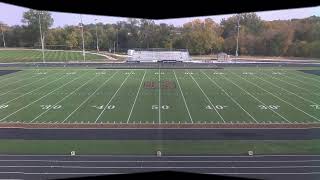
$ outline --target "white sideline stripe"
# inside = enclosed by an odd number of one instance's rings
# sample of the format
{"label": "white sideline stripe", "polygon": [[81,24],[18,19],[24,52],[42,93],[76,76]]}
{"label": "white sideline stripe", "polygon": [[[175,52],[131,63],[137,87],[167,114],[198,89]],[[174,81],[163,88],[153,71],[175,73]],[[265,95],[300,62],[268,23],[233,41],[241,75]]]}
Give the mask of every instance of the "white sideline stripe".
{"label": "white sideline stripe", "polygon": [[[247,94],[249,95],[254,99],[260,103],[266,106],[268,106],[256,97],[250,93],[246,90],[242,88],[242,87],[235,83],[231,80],[229,79],[225,76],[222,77],[236,86]],[[286,121],[289,123],[293,123],[287,119],[277,112],[272,109],[268,109],[270,110]]]}
{"label": "white sideline stripe", "polygon": [[[306,83],[303,81],[296,79],[293,78],[289,76],[282,74],[282,76],[287,77],[285,78],[291,79],[295,81],[299,81],[298,82],[312,86],[320,90],[320,87],[313,84]],[[313,93],[312,91],[312,93],[317,95],[317,93]],[[298,87],[304,89],[306,88]]]}
{"label": "white sideline stripe", "polygon": [[110,81],[108,80],[111,80],[115,74],[117,74],[118,71],[116,71],[113,75],[108,78],[105,82],[100,85],[102,86],[100,86],[86,99],[73,111],[61,122],[63,123],[72,115],[85,103],[101,88],[108,82]]}
{"label": "white sideline stripe", "polygon": [[[319,118],[313,116],[297,107],[286,101],[282,99],[270,92],[251,82],[245,79],[248,83],[249,82],[257,87],[258,87],[268,93],[280,100],[284,102],[298,110],[302,112],[310,117],[314,118],[315,120],[320,121],[320,119],[317,119]],[[256,76],[257,78],[266,82],[269,82],[267,81],[262,79],[257,76]],[[241,78],[243,79],[242,76]],[[271,84],[273,83],[268,83]]]}
{"label": "white sideline stripe", "polygon": [[135,104],[139,94],[142,84],[146,74],[146,70],[145,69],[144,74],[140,83],[140,85],[138,89],[138,91],[135,97],[134,102],[131,108],[128,118],[126,123],[128,123],[130,121],[131,115],[133,111]]}
{"label": "white sideline stripe", "polygon": [[97,122],[102,115],[105,111],[110,103],[111,103],[113,99],[117,94],[119,90],[120,90],[123,85],[131,75],[131,72],[133,71],[131,71],[124,80],[120,86],[110,99],[108,103],[106,104],[104,108],[100,113],[96,119],[95,122],[96,124]]}
{"label": "white sideline stripe", "polygon": [[[83,76],[79,76],[79,77],[72,80],[67,83],[66,83],[50,92],[34,101],[21,108],[10,114],[0,120],[0,122],[16,113],[26,108],[42,99],[48,96],[54,92],[60,89],[76,80],[80,78],[81,77]],[[61,77],[56,80],[59,80],[65,76],[61,76]],[[54,82],[53,80],[52,82]]]}
{"label": "white sideline stripe", "polygon": [[22,166],[0,166],[0,168],[55,168],[76,169],[142,169],[140,168],[147,169],[236,169],[284,169],[288,169],[309,168],[320,168],[320,166],[307,166],[309,165],[301,166],[141,166],[113,166],[115,167],[109,166],[62,166],[64,165],[58,166],[60,165],[42,166],[36,165],[32,166],[32,165],[28,166],[24,166],[20,165]]}
{"label": "white sideline stripe", "polygon": [[271,161],[265,160],[228,160],[218,160],[214,161],[210,160],[202,160],[204,161],[198,160],[130,160],[132,161],[126,160],[100,160],[102,161],[97,160],[93,161],[93,160],[84,161],[84,160],[38,160],[31,159],[29,160],[23,159],[19,160],[0,160],[0,162],[35,162],[64,163],[94,163],[98,162],[105,163],[113,163],[117,162],[122,163],[139,163],[144,162],[151,163],[155,162],[155,163],[159,162],[176,163],[217,163],[221,162],[226,163],[297,163],[302,162],[300,163],[316,162],[320,162],[320,160],[273,160],[275,161],[269,160]]}
{"label": "white sideline stripe", "polygon": [[[284,90],[285,91],[294,95],[304,100],[305,101],[315,104],[319,104],[317,103],[316,103],[303,97],[296,94],[292,92],[287,90],[284,88],[280,87],[280,86],[273,83],[269,81],[265,80],[264,81],[274,86]],[[270,77],[279,81],[285,82],[286,83],[292,86],[302,89],[306,91],[310,94],[318,95],[315,93],[311,92],[306,89],[293,84],[282,80],[271,76]],[[268,74],[267,76],[269,76]]]}
{"label": "white sideline stripe", "polygon": [[[7,104],[17,99],[19,99],[19,98],[29,94],[42,88],[52,83],[57,81],[66,75],[62,75],[61,78],[55,80],[45,84],[44,85],[32,90],[32,91],[27,92],[15,98],[3,103],[0,103],[1,104]],[[46,77],[45,79],[47,79],[52,76],[56,74],[57,73],[55,73],[51,75]]]}
{"label": "white sideline stripe", "polygon": [[[97,74],[96,76],[95,76],[89,80],[85,83],[83,84],[79,87],[73,91],[69,93],[69,94],[59,101],[52,106],[50,108],[43,112],[39,114],[39,115],[29,122],[30,123],[31,123],[40,117],[51,109],[52,109],[52,107],[58,104],[63,101],[67,98],[73,94],[78,90],[87,84],[98,76]],[[57,123],[56,121],[55,123]]]}
{"label": "white sideline stripe", "polygon": [[206,97],[207,101],[209,101],[209,102],[213,108],[222,120],[225,124],[226,122],[219,112],[217,110],[214,105],[213,105],[211,101],[202,89],[198,83],[189,72],[189,75],[193,80],[199,88],[205,97]]}
{"label": "white sideline stripe", "polygon": [[179,87],[180,92],[183,98],[184,103],[188,113],[190,119],[192,123],[194,123],[192,118],[188,107],[183,93],[178,79],[176,75],[175,70],[173,70],[174,74],[175,77]]}
{"label": "white sideline stripe", "polygon": [[206,73],[201,70],[202,73],[212,82],[226,94],[237,106],[238,104],[238,108],[239,107],[251,118],[257,123],[259,122],[248,112],[233,98],[220,86],[213,80],[211,80],[213,79],[209,77]]}
{"label": "white sideline stripe", "polygon": [[159,75],[158,76],[159,80],[158,78],[159,82],[159,85],[158,89],[159,89],[158,104],[158,110],[159,108],[158,114],[159,122],[157,123],[161,124],[161,80],[160,69],[159,67],[158,73]]}

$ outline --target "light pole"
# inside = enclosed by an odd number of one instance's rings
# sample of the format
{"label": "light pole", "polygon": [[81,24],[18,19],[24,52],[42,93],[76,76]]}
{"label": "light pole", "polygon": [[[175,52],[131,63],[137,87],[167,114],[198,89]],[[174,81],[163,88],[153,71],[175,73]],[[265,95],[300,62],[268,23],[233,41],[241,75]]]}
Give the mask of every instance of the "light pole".
{"label": "light pole", "polygon": [[95,19],[96,25],[96,46],[98,53],[99,51],[99,45],[98,32],[97,21],[96,23],[97,19]]}
{"label": "light pole", "polygon": [[0,26],[2,34],[3,44],[4,48],[6,48],[5,37],[4,36],[3,25],[1,23]]}
{"label": "light pole", "polygon": [[86,61],[85,56],[85,51],[84,42],[84,38],[83,25],[82,16],[80,13],[81,26],[81,30],[82,42],[82,46],[83,60]]}
{"label": "light pole", "polygon": [[44,40],[42,32],[41,21],[41,14],[43,14],[43,12],[42,11],[38,11],[38,18],[39,24],[40,36],[42,51],[42,58],[43,62],[45,62],[44,53]]}
{"label": "light pole", "polygon": [[239,23],[240,19],[240,17],[238,14],[237,25],[237,32],[236,47],[236,54],[235,55],[237,60],[238,56],[238,52],[239,44],[238,46],[239,40],[239,31],[240,27]]}

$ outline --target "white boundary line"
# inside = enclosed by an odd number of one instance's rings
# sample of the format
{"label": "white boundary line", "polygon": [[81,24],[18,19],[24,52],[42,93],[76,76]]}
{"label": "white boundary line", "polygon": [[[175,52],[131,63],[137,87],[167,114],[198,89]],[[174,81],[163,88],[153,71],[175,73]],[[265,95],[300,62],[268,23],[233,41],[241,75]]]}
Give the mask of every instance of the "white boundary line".
{"label": "white boundary line", "polygon": [[[256,97],[250,93],[246,90],[244,89],[240,86],[229,79],[225,76],[222,76],[223,78],[230,82],[234,85],[236,86],[247,94],[249,95],[254,99],[260,103],[266,106],[268,106]],[[293,123],[287,119],[277,112],[272,109],[268,109],[270,110],[286,121],[289,123]]]}
{"label": "white boundary line", "polygon": [[71,92],[66,96],[62,99],[56,103],[48,109],[45,111],[39,114],[39,115],[29,122],[30,123],[31,123],[40,117],[47,112],[54,106],[55,106],[66,99],[67,98],[73,94],[81,88],[97,77],[100,75],[97,75],[95,76],[89,80],[85,83],[80,86]]}
{"label": "white boundary line", "polygon": [[140,85],[138,89],[137,93],[135,97],[134,102],[131,108],[127,121],[127,123],[130,121],[131,115],[133,111],[136,101],[140,92],[141,87],[143,83],[144,77],[145,79],[146,71],[145,69],[144,74],[141,80]]}
{"label": "white boundary line", "polygon": [[[241,78],[242,79],[243,79],[251,84],[268,93],[280,100],[291,106],[296,109],[302,112],[310,117],[311,117],[316,120],[319,121],[320,121],[319,119],[309,114],[297,107],[286,101],[282,99],[270,92],[264,89],[248,80],[244,78],[243,78],[240,76],[232,72],[230,72]],[[262,78],[257,77],[260,79]]]}
{"label": "white boundary line", "polygon": [[219,112],[217,110],[214,105],[213,105],[211,101],[202,89],[198,83],[191,74],[187,71],[189,74],[189,75],[199,88],[203,94],[206,98],[208,102],[209,102],[216,112],[223,122],[223,123],[227,123],[226,122]]}
{"label": "white boundary line", "polygon": [[[62,88],[76,80],[80,78],[81,77],[83,76],[78,76],[80,77],[75,78],[72,80],[66,83],[50,92],[34,101],[33,101],[25,106],[8,115],[0,120],[0,122],[11,116],[20,111],[26,108],[42,99],[48,96],[54,92]],[[62,79],[62,78],[66,76],[64,75],[57,79],[58,80]],[[52,82],[54,82],[53,80]]]}
{"label": "white boundary line", "polygon": [[94,123],[97,123],[99,119],[105,111],[110,103],[111,103],[113,99],[117,94],[119,90],[120,90],[123,85],[131,75],[133,71],[131,71],[124,80],[120,86],[113,95],[105,106],[104,108],[100,113],[96,119]]}
{"label": "white boundary line", "polygon": [[[15,98],[10,100],[3,103],[0,103],[1,104],[7,104],[17,99],[19,99],[19,98],[29,94],[42,88],[62,78],[64,75],[62,75],[61,78],[51,81],[50,82],[43,85],[37,88],[32,90],[32,91],[27,92]],[[50,77],[51,79],[51,76],[55,75],[58,73],[53,73],[55,74],[50,75],[43,79],[48,79]]]}
{"label": "white boundary line", "polygon": [[107,79],[105,80],[107,81],[103,81],[105,82],[101,84],[92,94],[88,97],[74,110],[61,122],[63,123],[72,115],[85,103],[101,88],[108,82],[112,79],[114,75],[118,73],[118,72],[117,70],[114,74]]}
{"label": "white boundary line", "polygon": [[183,93],[178,79],[176,75],[175,70],[173,70],[175,78],[178,84],[180,92],[183,98],[184,103],[187,111],[190,119],[192,124],[193,123],[194,123],[191,115],[188,107]]}
{"label": "white boundary line", "polygon": [[211,80],[213,79],[209,77],[206,73],[201,70],[202,73],[212,82],[221,90],[239,107],[251,118],[257,123],[260,123],[248,112],[233,98],[220,86],[213,80]]}

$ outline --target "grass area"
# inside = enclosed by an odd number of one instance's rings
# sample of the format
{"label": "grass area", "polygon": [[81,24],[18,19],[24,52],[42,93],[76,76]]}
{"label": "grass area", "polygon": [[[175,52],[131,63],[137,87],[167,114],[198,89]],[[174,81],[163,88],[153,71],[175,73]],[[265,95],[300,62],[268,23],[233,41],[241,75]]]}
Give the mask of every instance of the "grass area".
{"label": "grass area", "polygon": [[236,140],[225,140],[221,141],[217,140],[200,140],[194,141],[178,140],[155,141],[141,140],[90,140],[0,140],[0,154],[56,154],[54,155],[63,154],[69,155],[71,151],[76,151],[77,155],[106,154],[117,154],[121,155],[125,154],[136,155],[155,155],[157,150],[161,150],[164,155],[169,155],[186,154],[191,155],[222,154],[240,154],[247,155],[248,150],[253,150],[255,154],[318,154],[320,151],[320,140],[294,140],[278,141],[272,140],[268,141]]}
{"label": "grass area", "polygon": [[[4,63],[17,62],[42,62],[42,52],[39,50],[0,50],[0,62]],[[62,51],[45,51],[45,61],[48,62],[59,62],[78,61],[83,61],[83,57],[82,52]],[[86,53],[86,60],[89,61],[104,61],[106,58],[103,56],[98,55],[89,53]]]}
{"label": "grass area", "polygon": [[16,73],[0,76],[0,122],[14,122],[37,123],[41,122],[62,123],[187,123],[199,123],[203,124],[210,123],[320,123],[320,76],[290,69],[280,68],[275,69],[239,68],[212,70],[174,70],[170,69],[148,70],[126,70],[68,69],[53,69],[26,69]]}

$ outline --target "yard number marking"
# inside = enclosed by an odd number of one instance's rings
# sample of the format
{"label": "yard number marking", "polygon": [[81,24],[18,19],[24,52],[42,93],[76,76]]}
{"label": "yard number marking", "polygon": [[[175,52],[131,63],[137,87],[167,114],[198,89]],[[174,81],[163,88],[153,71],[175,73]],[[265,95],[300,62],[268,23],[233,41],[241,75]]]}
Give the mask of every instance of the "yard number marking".
{"label": "yard number marking", "polygon": [[[104,109],[104,105],[99,105],[101,106],[93,105],[95,106],[91,106],[93,107],[100,110],[103,109]],[[115,105],[109,105],[105,108],[110,110],[115,109]]]}
{"label": "yard number marking", "polygon": [[96,75],[105,75],[107,73],[103,72],[96,72]]}
{"label": "yard number marking", "polygon": [[206,108],[207,109],[211,110],[215,108],[219,110],[221,110],[228,107],[228,106],[219,105],[215,105],[213,108],[211,105],[207,105]]}
{"label": "yard number marking", "polygon": [[4,109],[8,107],[10,105],[0,105],[0,109]]}
{"label": "yard number marking", "polygon": [[277,75],[281,75],[285,73],[277,72],[272,72],[272,74]]}
{"label": "yard number marking", "polygon": [[[159,75],[159,72],[158,72],[153,73]],[[161,75],[165,74],[163,73],[165,72],[160,72]]]}
{"label": "yard number marking", "polygon": [[73,75],[77,73],[75,72],[69,72],[65,74],[69,75]]}
{"label": "yard number marking", "polygon": [[185,72],[186,75],[192,75],[194,73],[190,72]]}
{"label": "yard number marking", "polygon": [[278,109],[281,107],[278,105],[259,105],[258,107],[262,110],[272,109],[273,110]]}
{"label": "yard number marking", "polygon": [[249,72],[244,72],[241,74],[248,75],[253,75],[255,73]]}
{"label": "yard number marking", "polygon": [[[315,109],[320,110],[320,105],[310,105],[311,107],[314,107]],[[1,107],[1,106],[0,106]],[[1,108],[0,108],[1,109]]]}
{"label": "yard number marking", "polygon": [[225,73],[219,72],[215,72],[212,74],[216,75],[220,75]]}
{"label": "yard number marking", "polygon": [[59,105],[40,105],[41,108],[45,110],[52,108],[53,109],[59,109],[63,106]]}
{"label": "yard number marking", "polygon": [[[170,108],[168,105],[162,105],[161,108],[162,109],[166,110]],[[159,109],[159,105],[152,105],[152,109],[157,110]]]}
{"label": "yard number marking", "polygon": [[127,72],[125,74],[127,75],[132,74],[136,74],[133,72]]}
{"label": "yard number marking", "polygon": [[39,72],[35,74],[41,75],[44,75],[48,73],[46,72]]}

